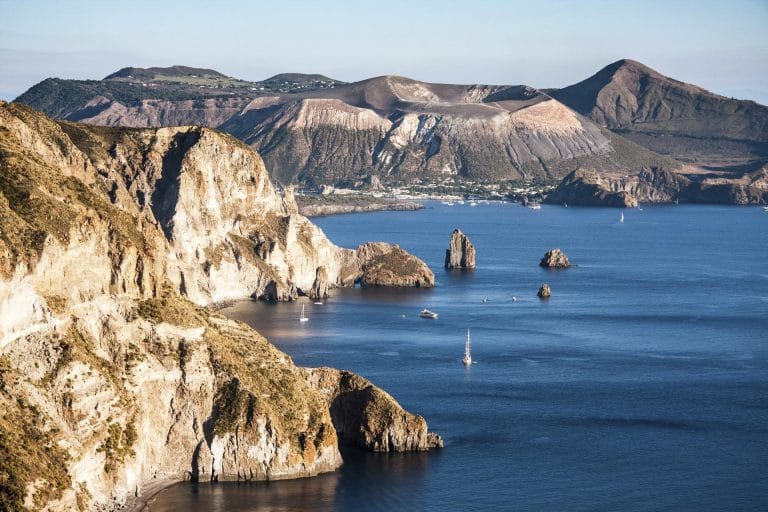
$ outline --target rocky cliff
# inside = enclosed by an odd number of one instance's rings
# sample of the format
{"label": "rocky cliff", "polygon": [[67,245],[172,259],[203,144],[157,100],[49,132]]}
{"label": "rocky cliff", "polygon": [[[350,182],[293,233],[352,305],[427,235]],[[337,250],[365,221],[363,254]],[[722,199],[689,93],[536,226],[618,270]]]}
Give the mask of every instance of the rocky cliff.
{"label": "rocky cliff", "polygon": [[476,265],[475,249],[467,236],[458,229],[454,229],[449,244],[449,248],[446,250],[445,267],[449,269],[474,269]]}
{"label": "rocky cliff", "polygon": [[612,191],[611,181],[596,171],[582,169],[573,172],[564,178],[560,183],[557,188],[546,196],[545,202],[552,204],[561,204],[587,206],[638,207],[637,199],[626,191]]}
{"label": "rocky cliff", "polygon": [[768,167],[764,167],[757,171],[735,178],[713,176],[687,175],[672,172],[663,168],[643,168],[639,173],[631,175],[602,174],[589,170],[580,170],[570,174],[546,197],[545,201],[552,204],[566,203],[570,205],[628,207],[637,207],[638,202],[649,203],[669,203],[674,202],[689,203],[756,204],[768,204]]}
{"label": "rocky cliff", "polygon": [[375,451],[391,452],[398,451],[420,451],[443,447],[443,442],[440,436],[428,431],[424,418],[408,413],[389,395],[363,378],[352,373],[329,368],[302,369],[314,389],[319,389],[330,408],[332,421],[340,438],[343,442]]}
{"label": "rocky cliff", "polygon": [[[331,244],[319,229],[297,214],[291,194],[277,195],[257,154],[232,138],[207,129],[189,127],[157,130],[101,129],[53,121],[23,106],[0,103],[0,483],[0,509],[88,510],[113,508],[144,493],[145,489],[184,479],[235,480],[290,478],[332,470],[341,463],[330,407],[321,389],[285,356],[247,326],[218,315],[201,306],[222,299],[273,292],[278,300],[302,293],[322,294],[328,288],[361,280],[368,251],[342,249]],[[381,253],[396,250],[383,243]],[[413,424],[415,437],[423,426]]]}

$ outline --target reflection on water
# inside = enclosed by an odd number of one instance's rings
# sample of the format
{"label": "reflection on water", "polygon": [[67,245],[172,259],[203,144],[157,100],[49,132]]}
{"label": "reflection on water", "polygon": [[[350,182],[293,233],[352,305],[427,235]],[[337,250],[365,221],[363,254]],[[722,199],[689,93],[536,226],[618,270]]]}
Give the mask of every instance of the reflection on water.
{"label": "reflection on water", "polygon": [[[318,512],[331,512],[341,510],[382,510],[419,510],[425,507],[421,480],[429,464],[440,456],[422,452],[405,454],[373,454],[349,448],[342,450],[344,465],[339,471],[305,479],[242,483],[230,482],[208,483],[182,483],[174,485],[149,504],[149,512],[178,512],[185,510],[220,512],[289,512],[310,510]],[[395,488],[398,492],[386,492]]]}

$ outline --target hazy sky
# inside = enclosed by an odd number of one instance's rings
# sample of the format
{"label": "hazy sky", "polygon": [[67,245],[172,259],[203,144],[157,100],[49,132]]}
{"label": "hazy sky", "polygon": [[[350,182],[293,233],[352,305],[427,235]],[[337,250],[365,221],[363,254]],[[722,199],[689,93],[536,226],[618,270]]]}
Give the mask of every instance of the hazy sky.
{"label": "hazy sky", "polygon": [[429,82],[527,84],[537,87],[561,87],[585,78],[607,64],[621,58],[633,58],[679,80],[694,83],[721,94],[768,103],[768,0],[559,0],[547,1],[353,0],[321,1],[274,0],[264,1],[180,1],[0,0],[0,99],[12,99],[45,77],[99,79],[124,66],[146,67],[179,64],[212,68],[231,76],[256,80],[281,72],[322,73],[348,82],[382,74],[398,74]]}

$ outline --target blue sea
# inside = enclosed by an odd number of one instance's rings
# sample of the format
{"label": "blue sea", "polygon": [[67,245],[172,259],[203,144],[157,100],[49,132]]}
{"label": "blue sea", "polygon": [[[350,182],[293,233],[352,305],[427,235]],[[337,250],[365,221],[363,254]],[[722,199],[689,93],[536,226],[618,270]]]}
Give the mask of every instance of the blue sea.
{"label": "blue sea", "polygon": [[[422,415],[446,443],[442,451],[413,454],[372,454],[346,449],[344,467],[334,473],[304,480],[254,483],[178,484],[163,492],[150,505],[150,511],[618,511],[755,511],[768,509],[768,214],[755,207],[679,205],[626,210],[623,225],[618,209],[545,206],[537,212],[516,204],[445,205],[435,201],[419,212],[381,212],[314,219],[333,242],[350,248],[370,239],[393,242],[425,260],[437,273],[434,290],[345,289],[337,291],[322,305],[305,302],[310,322],[298,323],[300,303],[268,304],[244,301],[223,312],[257,328],[299,365],[336,367],[355,371],[387,390],[408,410]],[[476,271],[445,271],[443,262],[451,231],[458,227],[470,237],[477,250]],[[537,266],[546,250],[561,247],[577,267],[550,272]],[[467,327],[471,328],[475,364],[466,369],[461,363]],[[552,298],[544,302],[535,296],[541,283],[551,284]],[[420,319],[417,313],[425,307],[440,313],[437,320]]]}

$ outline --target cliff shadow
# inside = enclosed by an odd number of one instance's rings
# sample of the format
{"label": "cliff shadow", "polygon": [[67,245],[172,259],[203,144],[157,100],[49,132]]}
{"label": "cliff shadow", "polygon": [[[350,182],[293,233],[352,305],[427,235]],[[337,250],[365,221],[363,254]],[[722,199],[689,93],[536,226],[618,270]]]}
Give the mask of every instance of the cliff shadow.
{"label": "cliff shadow", "polygon": [[182,165],[184,157],[188,151],[200,138],[200,131],[188,131],[175,134],[162,160],[162,173],[160,179],[155,183],[151,198],[151,208],[167,239],[171,241],[173,229],[173,219],[179,199],[180,189],[180,178],[182,171]]}

